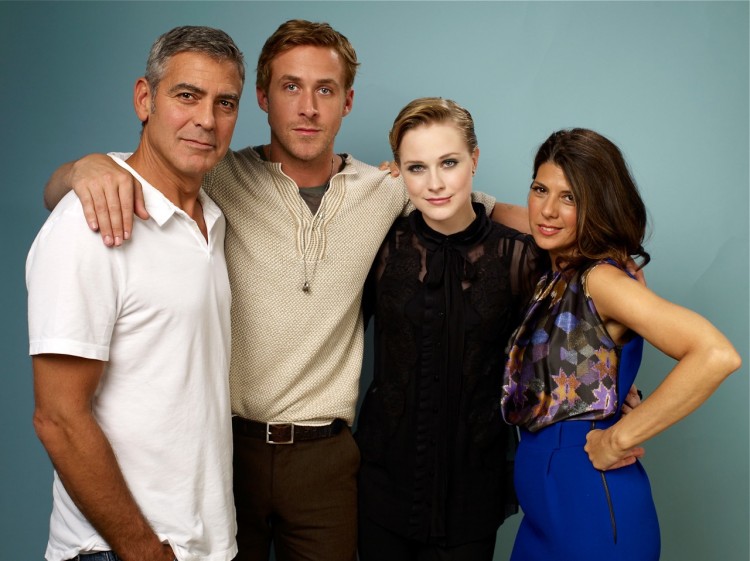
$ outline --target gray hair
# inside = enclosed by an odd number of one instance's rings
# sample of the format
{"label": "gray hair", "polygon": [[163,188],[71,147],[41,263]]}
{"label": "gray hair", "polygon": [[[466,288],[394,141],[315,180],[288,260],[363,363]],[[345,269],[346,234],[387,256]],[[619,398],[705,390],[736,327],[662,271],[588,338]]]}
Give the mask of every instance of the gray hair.
{"label": "gray hair", "polygon": [[234,62],[243,85],[245,78],[245,61],[242,53],[229,35],[221,30],[204,26],[179,26],[165,33],[156,40],[151,48],[147,62],[145,74],[145,78],[152,89],[155,93],[164,75],[166,64],[171,57],[182,52],[196,52],[205,54],[218,60]]}

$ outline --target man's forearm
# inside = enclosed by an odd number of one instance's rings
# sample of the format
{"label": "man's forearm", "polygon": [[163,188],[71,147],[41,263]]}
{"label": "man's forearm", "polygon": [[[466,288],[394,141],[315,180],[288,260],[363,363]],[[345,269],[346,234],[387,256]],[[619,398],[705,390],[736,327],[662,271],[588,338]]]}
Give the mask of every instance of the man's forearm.
{"label": "man's forearm", "polygon": [[527,207],[497,202],[491,216],[492,220],[517,230],[524,233],[530,233],[528,211]]}
{"label": "man's forearm", "polygon": [[53,422],[35,418],[38,433],[69,495],[86,518],[124,561],[138,561],[172,559],[171,552],[167,552],[141,512],[130,492],[118,465],[110,444],[93,417],[78,419],[70,423]]}
{"label": "man's forearm", "polygon": [[59,202],[72,188],[70,184],[69,178],[74,162],[71,161],[60,166],[52,175],[45,186],[44,195],[44,205],[50,211],[54,209]]}

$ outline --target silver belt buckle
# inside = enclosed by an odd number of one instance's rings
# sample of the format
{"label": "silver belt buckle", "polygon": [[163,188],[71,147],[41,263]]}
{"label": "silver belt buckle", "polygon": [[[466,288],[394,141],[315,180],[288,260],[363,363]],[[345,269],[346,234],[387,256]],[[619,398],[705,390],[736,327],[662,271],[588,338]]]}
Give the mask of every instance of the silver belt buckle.
{"label": "silver belt buckle", "polygon": [[[294,423],[268,422],[266,425],[266,443],[273,444],[292,444],[294,441]],[[290,435],[288,440],[276,440],[272,439],[271,431],[272,427],[289,427]]]}

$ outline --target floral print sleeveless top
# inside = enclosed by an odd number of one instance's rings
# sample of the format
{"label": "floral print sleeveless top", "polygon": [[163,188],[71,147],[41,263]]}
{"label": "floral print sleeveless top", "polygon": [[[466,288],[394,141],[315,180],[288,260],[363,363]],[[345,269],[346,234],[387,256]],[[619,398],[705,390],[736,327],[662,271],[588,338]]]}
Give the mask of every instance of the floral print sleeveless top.
{"label": "floral print sleeveless top", "polygon": [[617,372],[622,347],[615,344],[607,333],[591,299],[586,290],[586,277],[595,266],[605,263],[622,268],[612,260],[604,260],[593,264],[585,270],[566,273],[551,271],[540,280],[521,324],[509,339],[501,402],[503,417],[508,423],[522,427],[533,432],[556,422],[568,419],[583,420],[599,420],[610,416],[616,412],[618,404]]}

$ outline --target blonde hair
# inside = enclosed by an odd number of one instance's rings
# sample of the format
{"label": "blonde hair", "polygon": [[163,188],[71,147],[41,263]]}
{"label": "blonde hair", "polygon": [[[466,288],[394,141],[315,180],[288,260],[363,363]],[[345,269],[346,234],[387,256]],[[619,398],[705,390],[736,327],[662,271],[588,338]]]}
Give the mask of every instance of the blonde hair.
{"label": "blonde hair", "polygon": [[400,163],[399,149],[404,136],[408,131],[417,127],[429,124],[451,122],[461,132],[467,145],[469,152],[473,152],[478,146],[473,119],[469,111],[462,107],[452,100],[436,97],[426,97],[416,99],[407,104],[399,113],[394,122],[389,135],[389,140],[395,163]]}

